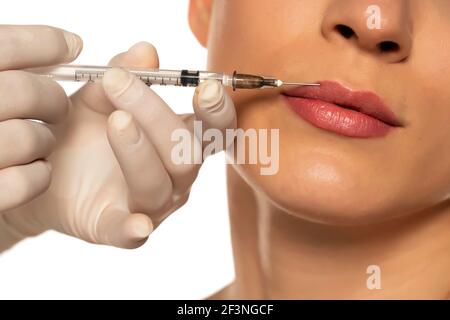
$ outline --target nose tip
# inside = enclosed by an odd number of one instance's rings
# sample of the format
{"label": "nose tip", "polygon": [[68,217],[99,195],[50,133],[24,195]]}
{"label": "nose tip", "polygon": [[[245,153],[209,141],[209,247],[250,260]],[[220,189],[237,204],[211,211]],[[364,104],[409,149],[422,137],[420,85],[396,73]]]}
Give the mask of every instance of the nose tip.
{"label": "nose tip", "polygon": [[[374,16],[367,15],[367,8],[373,6],[374,0],[369,3],[364,4],[365,0],[361,0],[355,1],[351,0],[349,1],[336,1],[331,5],[326,14],[323,23],[323,32],[328,39],[335,39],[337,38],[357,47],[361,50],[368,52],[388,62],[392,63],[401,62],[409,57],[412,46],[411,28],[408,19],[407,6],[402,5],[402,0],[395,1],[395,5],[384,6],[383,9],[373,13]],[[345,8],[341,7],[342,3],[346,3]],[[370,19],[375,19],[375,23]]]}

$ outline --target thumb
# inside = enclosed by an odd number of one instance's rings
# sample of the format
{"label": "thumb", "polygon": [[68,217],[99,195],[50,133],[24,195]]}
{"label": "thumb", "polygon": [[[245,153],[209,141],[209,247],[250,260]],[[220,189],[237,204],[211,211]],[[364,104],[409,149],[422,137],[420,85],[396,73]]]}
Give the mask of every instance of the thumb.
{"label": "thumb", "polygon": [[[205,130],[214,129],[214,131],[209,131],[213,134],[221,134],[223,138],[226,138],[226,129],[235,129],[237,124],[236,117],[236,113],[234,104],[231,98],[227,93],[219,81],[213,80],[208,80],[203,82],[196,88],[193,100],[193,105],[195,116],[189,120],[201,121],[202,134],[205,134]],[[215,152],[220,151],[227,147],[225,139],[222,139],[223,142],[221,150],[214,149]],[[198,137],[202,142],[204,137]],[[210,139],[211,137],[206,138]]]}
{"label": "thumb", "polygon": [[109,206],[104,209],[99,218],[96,227],[96,242],[102,244],[114,246],[119,248],[130,249],[138,248],[143,245],[153,230],[153,224],[151,220],[147,215],[138,213],[132,214],[122,209],[117,208],[113,206]]}
{"label": "thumb", "polygon": [[[159,58],[155,47],[147,42],[139,42],[131,47],[128,51],[119,54],[112,58],[108,65],[116,67],[139,68],[159,68]],[[80,101],[88,108],[97,112],[105,114],[109,114],[116,110],[104,93],[103,87],[101,83],[88,83],[72,96],[72,99]]]}

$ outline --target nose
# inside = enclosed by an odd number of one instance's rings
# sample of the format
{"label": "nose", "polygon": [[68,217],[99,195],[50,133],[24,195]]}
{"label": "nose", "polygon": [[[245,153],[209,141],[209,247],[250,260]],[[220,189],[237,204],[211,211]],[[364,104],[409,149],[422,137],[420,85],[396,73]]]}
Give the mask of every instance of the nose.
{"label": "nose", "polygon": [[355,47],[359,50],[370,53],[380,59],[389,63],[396,63],[405,61],[410,55],[412,47],[412,30],[409,5],[409,0],[332,0],[328,6],[322,22],[322,33],[327,40],[335,42],[344,42]]}

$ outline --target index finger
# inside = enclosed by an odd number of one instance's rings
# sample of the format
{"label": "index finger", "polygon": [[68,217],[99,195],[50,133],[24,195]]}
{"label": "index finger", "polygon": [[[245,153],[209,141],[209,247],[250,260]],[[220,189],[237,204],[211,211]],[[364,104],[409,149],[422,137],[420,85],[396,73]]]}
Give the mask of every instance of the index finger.
{"label": "index finger", "polygon": [[42,66],[48,66],[72,61],[78,56],[82,49],[82,41],[79,36],[61,29],[48,26],[38,25],[0,25],[0,71],[5,70],[21,69]]}

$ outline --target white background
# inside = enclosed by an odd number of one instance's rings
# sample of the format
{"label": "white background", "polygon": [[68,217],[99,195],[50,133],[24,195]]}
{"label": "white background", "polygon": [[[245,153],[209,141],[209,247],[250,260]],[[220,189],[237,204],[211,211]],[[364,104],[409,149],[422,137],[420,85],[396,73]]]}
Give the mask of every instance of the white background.
{"label": "white background", "polygon": [[[76,298],[164,299],[168,298],[189,299],[201,299],[215,292],[232,281],[234,276],[228,222],[223,154],[207,160],[193,188],[189,202],[169,218],[150,238],[142,248],[130,251],[88,244],[76,239],[52,232],[25,241],[0,256],[0,298],[58,298]],[[76,62],[86,64],[105,64],[113,55],[126,50],[133,44],[140,41],[148,41],[155,45],[159,52],[161,68],[206,69],[206,50],[199,45],[191,33],[187,21],[188,0],[127,0],[105,1],[3,0],[0,12],[0,24],[43,24],[56,26],[79,34],[84,39],[84,50]],[[192,88],[154,88],[176,112],[191,112]],[[74,84],[65,84],[65,88],[69,94],[78,87]]]}

